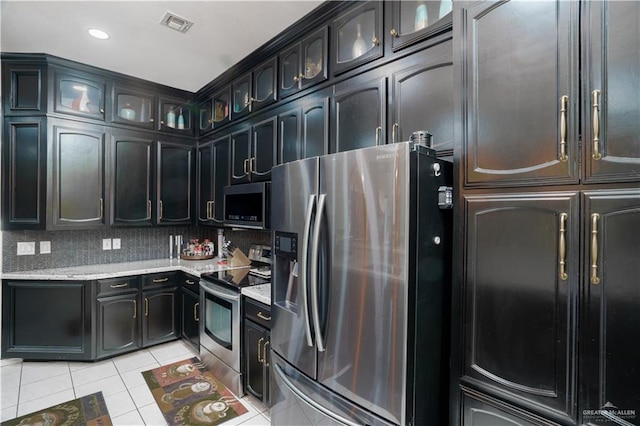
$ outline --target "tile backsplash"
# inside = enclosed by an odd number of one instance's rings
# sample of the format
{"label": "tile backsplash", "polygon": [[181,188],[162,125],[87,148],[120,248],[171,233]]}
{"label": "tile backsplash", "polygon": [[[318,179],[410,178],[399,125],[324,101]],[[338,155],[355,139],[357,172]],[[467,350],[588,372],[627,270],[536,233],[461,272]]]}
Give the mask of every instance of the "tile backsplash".
{"label": "tile backsplash", "polygon": [[[215,243],[217,239],[217,228],[191,227],[159,227],[157,228],[112,228],[101,230],[67,231],[36,231],[32,230],[16,231],[3,231],[2,236],[2,272],[13,272],[39,269],[136,261],[165,258],[169,258],[169,235],[182,235],[184,241],[194,238],[209,238]],[[238,230],[225,229],[225,237],[232,242],[246,254],[252,243],[270,245],[270,231]],[[35,242],[36,248],[34,255],[17,255],[17,242]],[[122,248],[115,250],[102,250],[102,239],[120,238]],[[40,241],[51,241],[51,254],[40,254]]]}

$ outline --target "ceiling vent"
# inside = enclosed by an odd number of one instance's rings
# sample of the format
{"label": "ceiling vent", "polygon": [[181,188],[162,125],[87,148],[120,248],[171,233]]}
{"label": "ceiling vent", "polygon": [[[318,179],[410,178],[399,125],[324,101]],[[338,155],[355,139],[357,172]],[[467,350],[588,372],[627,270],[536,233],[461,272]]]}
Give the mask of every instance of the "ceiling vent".
{"label": "ceiling vent", "polygon": [[167,11],[161,19],[160,24],[168,27],[185,34],[194,23],[169,11]]}

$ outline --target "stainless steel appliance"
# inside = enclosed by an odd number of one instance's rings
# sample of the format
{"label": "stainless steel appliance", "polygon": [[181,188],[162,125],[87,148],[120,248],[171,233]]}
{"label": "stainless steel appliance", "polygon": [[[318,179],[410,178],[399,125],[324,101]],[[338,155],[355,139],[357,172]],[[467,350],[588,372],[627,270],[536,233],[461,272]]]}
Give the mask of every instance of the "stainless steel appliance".
{"label": "stainless steel appliance", "polygon": [[[211,372],[227,386],[231,392],[240,397],[244,395],[241,373],[241,330],[242,326],[241,297],[241,287],[270,283],[268,272],[270,268],[270,248],[262,246],[252,246],[249,252],[249,257],[252,261],[252,266],[202,274],[200,282],[200,302],[201,310],[200,333],[200,356],[202,361]],[[262,272],[260,277],[254,272]]]}
{"label": "stainless steel appliance", "polygon": [[271,422],[278,425],[355,424],[391,424],[402,425],[441,424],[440,417],[447,402],[448,325],[451,213],[440,208],[439,204],[452,180],[451,164],[436,159],[435,151],[423,145],[406,142],[318,157],[280,165],[272,169],[272,224],[273,252],[271,353],[272,357],[271,394]]}
{"label": "stainless steel appliance", "polygon": [[229,225],[235,227],[255,229],[269,229],[270,215],[270,182],[258,182],[245,184],[225,186],[223,190],[224,196],[224,213],[223,220],[225,225]]}

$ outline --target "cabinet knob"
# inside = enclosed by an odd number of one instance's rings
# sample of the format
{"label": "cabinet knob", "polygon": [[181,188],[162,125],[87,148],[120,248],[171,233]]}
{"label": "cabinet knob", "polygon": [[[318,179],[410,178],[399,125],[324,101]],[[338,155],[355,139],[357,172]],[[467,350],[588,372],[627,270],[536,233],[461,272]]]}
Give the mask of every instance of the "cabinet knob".
{"label": "cabinet knob", "polygon": [[100,110],[99,110],[101,114],[104,114],[105,112],[104,108],[100,108]]}
{"label": "cabinet knob", "polygon": [[399,35],[398,31],[395,28],[390,30],[390,35],[393,37],[398,37]]}
{"label": "cabinet knob", "polygon": [[372,40],[373,45],[378,46],[379,46],[379,42],[380,43],[378,38],[374,36]]}
{"label": "cabinet knob", "polygon": [[299,81],[299,77],[298,76],[294,76],[293,79],[294,82],[298,82]]}

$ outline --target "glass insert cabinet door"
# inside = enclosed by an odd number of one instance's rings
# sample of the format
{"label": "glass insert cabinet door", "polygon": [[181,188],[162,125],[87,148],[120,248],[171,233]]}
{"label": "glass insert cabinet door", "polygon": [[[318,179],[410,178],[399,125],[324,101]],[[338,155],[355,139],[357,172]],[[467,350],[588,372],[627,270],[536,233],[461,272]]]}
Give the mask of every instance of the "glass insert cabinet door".
{"label": "glass insert cabinet door", "polygon": [[105,82],[98,80],[91,80],[70,75],[57,73],[56,76],[56,87],[55,108],[56,112],[83,116],[100,120],[104,120],[104,104]]}
{"label": "glass insert cabinet door", "polygon": [[251,96],[251,73],[249,73],[237,80],[232,85],[233,106],[232,115],[232,119],[239,118],[248,114],[251,110],[252,99]]}
{"label": "glass insert cabinet door", "polygon": [[336,74],[343,72],[379,57],[383,55],[382,36],[382,2],[367,2],[357,7],[334,21],[334,68]]}
{"label": "glass insert cabinet door", "polygon": [[441,29],[448,28],[451,24],[451,15],[453,4],[452,0],[403,1],[391,2],[392,13],[392,27],[389,33],[391,37],[394,50],[404,47],[420,39]]}
{"label": "glass insert cabinet door", "polygon": [[125,89],[116,89],[115,93],[115,97],[113,121],[124,124],[151,129],[155,127],[155,116],[156,100],[153,95],[140,92],[136,92]]}
{"label": "glass insert cabinet door", "polygon": [[160,100],[160,114],[161,112],[160,127],[161,130],[170,131],[178,133],[191,133],[192,129],[192,122],[190,105],[178,101]]}

